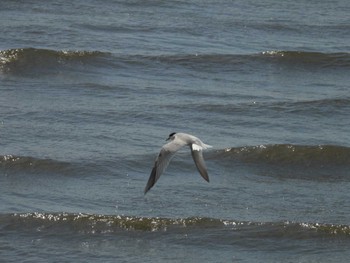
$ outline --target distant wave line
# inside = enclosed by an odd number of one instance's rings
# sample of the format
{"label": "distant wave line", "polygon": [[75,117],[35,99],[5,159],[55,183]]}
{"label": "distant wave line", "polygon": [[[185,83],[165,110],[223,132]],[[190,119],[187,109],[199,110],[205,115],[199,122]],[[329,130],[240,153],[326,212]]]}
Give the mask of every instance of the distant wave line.
{"label": "distant wave line", "polygon": [[[234,147],[229,147],[222,149],[209,150],[206,155],[210,160],[223,161],[226,159],[234,159],[246,162],[274,164],[287,165],[285,164],[294,165],[306,164],[311,165],[340,165],[350,167],[350,147],[333,145],[305,145],[283,144],[270,144],[266,145],[262,144],[263,145]],[[84,167],[95,167],[95,169],[103,167],[103,161],[99,161],[100,166],[96,167],[96,163],[86,163],[89,161],[78,162],[67,162],[50,159],[42,159],[28,156],[8,155],[2,155],[0,158],[0,169],[8,171],[39,171],[66,172],[78,170]],[[136,157],[143,160],[145,164],[149,162],[149,154]],[[134,166],[135,160],[123,160],[123,162],[130,162]],[[110,160],[105,160],[106,165],[110,163]]]}
{"label": "distant wave line", "polygon": [[64,50],[58,51],[47,49],[25,48],[19,48],[0,51],[0,71],[9,72],[19,70],[36,68],[44,69],[48,66],[53,67],[60,65],[61,66],[71,63],[81,63],[94,65],[97,61],[99,66],[128,67],[150,65],[157,67],[157,63],[183,66],[199,70],[209,69],[214,66],[239,67],[246,64],[252,66],[260,64],[264,65],[268,63],[276,64],[310,66],[317,68],[350,68],[350,53],[328,53],[297,51],[264,51],[259,53],[247,54],[175,54],[153,55],[129,54],[115,54],[107,52],[95,51],[76,51]]}

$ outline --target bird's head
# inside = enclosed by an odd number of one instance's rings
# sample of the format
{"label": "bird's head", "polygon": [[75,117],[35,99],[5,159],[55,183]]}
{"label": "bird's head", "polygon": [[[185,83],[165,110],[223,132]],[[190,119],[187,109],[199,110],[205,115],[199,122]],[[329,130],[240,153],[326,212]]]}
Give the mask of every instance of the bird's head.
{"label": "bird's head", "polygon": [[175,138],[175,134],[177,133],[174,132],[168,135],[170,136],[166,139],[166,141],[170,140],[174,140]]}

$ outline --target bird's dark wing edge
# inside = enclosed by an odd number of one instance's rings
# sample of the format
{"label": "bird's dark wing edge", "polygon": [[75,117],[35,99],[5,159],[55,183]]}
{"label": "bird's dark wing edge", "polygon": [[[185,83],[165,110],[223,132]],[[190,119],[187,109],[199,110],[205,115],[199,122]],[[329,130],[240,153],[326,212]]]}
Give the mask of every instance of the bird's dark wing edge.
{"label": "bird's dark wing edge", "polygon": [[145,194],[153,187],[167,167],[170,161],[174,155],[177,150],[176,148],[175,151],[170,151],[165,147],[163,147],[158,155],[152,170],[147,184],[145,188],[144,193]]}
{"label": "bird's dark wing edge", "polygon": [[193,159],[198,170],[200,174],[203,178],[204,179],[208,182],[209,182],[209,178],[206,167],[203,157],[202,152],[201,150],[193,150],[193,148],[191,145],[191,151]]}
{"label": "bird's dark wing edge", "polygon": [[152,170],[146,186],[144,190],[144,194],[146,194],[154,185],[156,181],[156,174],[157,166],[157,162],[156,162]]}

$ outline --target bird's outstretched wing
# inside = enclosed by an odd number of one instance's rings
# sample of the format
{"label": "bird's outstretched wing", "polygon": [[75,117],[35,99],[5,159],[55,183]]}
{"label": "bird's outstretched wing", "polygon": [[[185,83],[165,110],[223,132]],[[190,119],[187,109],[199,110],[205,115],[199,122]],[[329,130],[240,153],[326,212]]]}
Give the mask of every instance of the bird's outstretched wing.
{"label": "bird's outstretched wing", "polygon": [[161,148],[160,152],[157,157],[146,186],[144,191],[145,195],[154,185],[157,181],[161,175],[166,169],[170,162],[172,158],[175,154],[183,145],[180,144],[173,141],[171,142],[166,144]]}
{"label": "bird's outstretched wing", "polygon": [[208,182],[209,182],[209,177],[207,171],[207,170],[202,153],[202,147],[197,145],[198,144],[191,144],[191,151],[193,159],[198,170],[201,176]]}

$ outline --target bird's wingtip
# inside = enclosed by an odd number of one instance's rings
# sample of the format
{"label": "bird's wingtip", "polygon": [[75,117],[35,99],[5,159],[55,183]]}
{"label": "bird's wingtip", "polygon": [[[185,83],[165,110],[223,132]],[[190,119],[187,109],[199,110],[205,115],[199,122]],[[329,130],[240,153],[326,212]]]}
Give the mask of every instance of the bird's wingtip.
{"label": "bird's wingtip", "polygon": [[207,173],[204,174],[200,173],[203,179],[209,183],[210,182],[209,177]]}

